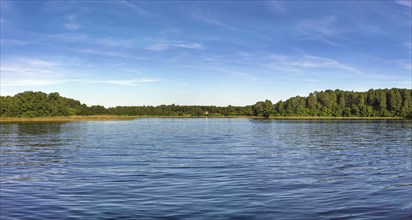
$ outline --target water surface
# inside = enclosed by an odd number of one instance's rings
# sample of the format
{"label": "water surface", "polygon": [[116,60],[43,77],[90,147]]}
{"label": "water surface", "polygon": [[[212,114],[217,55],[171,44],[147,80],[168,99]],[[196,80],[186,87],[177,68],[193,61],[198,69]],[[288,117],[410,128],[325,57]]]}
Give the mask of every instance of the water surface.
{"label": "water surface", "polygon": [[132,121],[56,123],[1,124],[0,219],[155,219],[159,218],[176,219],[403,219],[412,219],[412,123],[395,121],[298,121],[235,119],[139,119]]}

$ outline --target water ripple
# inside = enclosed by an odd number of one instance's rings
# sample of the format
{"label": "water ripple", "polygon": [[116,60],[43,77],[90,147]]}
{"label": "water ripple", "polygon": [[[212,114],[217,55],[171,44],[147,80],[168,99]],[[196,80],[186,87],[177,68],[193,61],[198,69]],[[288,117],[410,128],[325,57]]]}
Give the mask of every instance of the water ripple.
{"label": "water ripple", "polygon": [[1,124],[0,219],[239,219],[410,219],[412,215],[412,128],[411,122],[360,121],[280,121],[240,119],[141,119],[133,121],[24,124]]}

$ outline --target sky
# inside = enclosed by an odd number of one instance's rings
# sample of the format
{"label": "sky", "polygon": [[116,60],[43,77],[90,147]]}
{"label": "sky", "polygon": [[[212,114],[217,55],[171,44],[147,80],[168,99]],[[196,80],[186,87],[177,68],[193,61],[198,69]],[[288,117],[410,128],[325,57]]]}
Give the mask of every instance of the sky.
{"label": "sky", "polygon": [[267,99],[275,102],[299,95],[306,96],[311,92],[332,89],[360,91],[383,88],[411,88],[411,33],[412,29],[411,0],[327,1],[144,1],[109,0],[91,1],[35,1],[25,0],[13,1],[1,0],[1,91],[1,96],[12,95],[25,91],[59,92],[62,96],[73,98],[89,105],[117,106],[174,104],[187,105],[245,106]]}

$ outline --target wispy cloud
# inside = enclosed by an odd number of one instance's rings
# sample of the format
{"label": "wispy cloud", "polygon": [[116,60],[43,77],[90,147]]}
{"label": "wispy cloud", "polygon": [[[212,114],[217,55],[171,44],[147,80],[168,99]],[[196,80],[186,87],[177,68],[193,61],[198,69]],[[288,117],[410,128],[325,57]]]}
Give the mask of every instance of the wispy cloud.
{"label": "wispy cloud", "polygon": [[195,19],[210,25],[218,26],[224,28],[237,31],[246,32],[250,33],[251,31],[247,29],[243,28],[230,24],[227,22],[223,22],[217,15],[206,12],[202,10],[196,9],[191,13],[191,17]]}
{"label": "wispy cloud", "polygon": [[157,79],[143,78],[141,79],[137,79],[119,80],[95,80],[81,79],[73,81],[74,82],[90,84],[110,84],[117,85],[134,86],[140,84],[147,83],[151,83],[161,81]]}
{"label": "wispy cloud", "polygon": [[35,58],[19,58],[17,59],[25,63],[33,66],[42,67],[47,67],[56,66],[57,64],[53,62],[41,59]]}
{"label": "wispy cloud", "polygon": [[55,85],[62,84],[66,82],[65,80],[47,79],[12,79],[14,80],[7,79],[3,79],[1,82],[1,86],[4,87],[20,87],[25,86],[23,87],[30,86],[42,86]]}
{"label": "wispy cloud", "polygon": [[173,44],[174,47],[177,47],[191,49],[202,49],[205,47],[202,44],[198,43],[190,43],[184,42],[181,42]]}
{"label": "wispy cloud", "polygon": [[202,49],[206,48],[203,45],[203,44],[191,42],[182,42],[176,41],[178,42],[167,42],[169,43],[163,42],[154,44],[146,47],[145,49],[153,51],[164,51],[170,49],[176,48],[193,49]]}
{"label": "wispy cloud", "polygon": [[412,43],[410,42],[406,43],[404,45],[406,49],[411,50],[412,50]]}
{"label": "wispy cloud", "polygon": [[6,64],[2,65],[0,69],[2,74],[1,79],[1,86],[9,87],[12,86],[28,86],[39,85],[37,86],[60,84],[64,82],[63,77],[65,77],[65,74],[49,67],[40,65],[25,63],[8,64],[6,61]]}
{"label": "wispy cloud", "polygon": [[55,79],[51,78],[37,79],[24,79],[18,78],[16,79],[6,79],[1,81],[1,86],[8,87],[31,86],[46,86],[50,85],[69,84],[107,84],[114,85],[131,86],[135,86],[140,84],[157,82],[160,80],[154,79],[140,79],[118,80],[104,80],[82,79]]}
{"label": "wispy cloud", "polygon": [[20,40],[12,39],[0,39],[0,45],[3,46],[23,46],[28,44],[30,42]]}
{"label": "wispy cloud", "polygon": [[147,9],[140,5],[138,4],[141,2],[137,1],[133,1],[121,0],[120,1],[116,1],[116,3],[128,8],[138,13],[139,15],[144,16],[153,17],[157,17],[162,16],[156,13],[151,10]]}
{"label": "wispy cloud", "polygon": [[279,12],[286,12],[286,7],[285,2],[281,1],[273,0],[272,1],[268,1],[267,4],[272,11]]}
{"label": "wispy cloud", "polygon": [[137,43],[135,39],[116,39],[111,37],[108,37],[104,38],[95,40],[96,44],[107,47],[116,47],[129,48],[133,47],[137,45]]}
{"label": "wispy cloud", "polygon": [[101,50],[90,48],[81,49],[77,48],[75,48],[70,50],[82,53],[93,54],[103,56],[108,56],[124,58],[130,59],[145,60],[149,59],[151,57],[144,56],[146,57],[140,56],[136,56],[125,53],[120,52],[116,51],[105,50]]}
{"label": "wispy cloud", "polygon": [[147,12],[140,7],[132,2],[131,2],[124,0],[120,0],[122,1],[118,1],[116,2],[126,7],[133,9],[141,14],[145,14]]}
{"label": "wispy cloud", "polygon": [[120,38],[106,37],[100,38],[96,37],[92,37],[88,35],[79,33],[62,33],[60,34],[49,35],[46,37],[53,39],[59,40],[76,43],[78,44],[80,43],[98,47],[111,47],[128,48],[132,48],[137,46],[139,42],[135,39],[126,39]]}
{"label": "wispy cloud", "polygon": [[[77,73],[72,73],[70,69],[73,63],[70,59],[62,60],[60,64],[57,60],[51,60],[28,57],[15,57],[2,60],[2,65],[0,66],[0,70],[2,74],[1,79],[1,86],[7,87],[28,86],[40,86],[66,84],[108,84],[112,85],[135,86],[140,84],[149,83],[160,81],[160,79],[150,78],[115,79],[96,79],[92,76],[88,78],[82,78],[82,76]],[[102,74],[95,74],[98,76]],[[70,65],[70,68],[66,67]]]}
{"label": "wispy cloud", "polygon": [[77,21],[77,15],[73,14],[66,17],[67,18],[67,22],[64,24],[65,28],[71,31],[74,31],[80,28],[80,26]]}
{"label": "wispy cloud", "polygon": [[7,86],[14,85],[24,85],[24,83],[31,85],[34,83],[43,84],[47,84],[53,82],[53,84],[65,77],[67,75],[60,71],[56,62],[50,60],[37,58],[25,57],[15,57],[1,60],[2,65],[0,66],[1,76],[1,85]]}
{"label": "wispy cloud", "polygon": [[400,5],[405,6],[411,8],[412,8],[412,0],[396,0],[394,1]]}
{"label": "wispy cloud", "polygon": [[25,77],[29,78],[36,77],[40,77],[47,76],[52,73],[52,72],[46,69],[41,69],[40,67],[20,66],[7,66],[3,65],[0,69],[2,73],[2,79],[9,77],[9,76],[14,77]]}
{"label": "wispy cloud", "polygon": [[49,12],[56,12],[60,13],[69,11],[76,7],[79,3],[80,2],[74,1],[56,0],[52,0],[54,1],[45,1],[43,4],[43,10]]}
{"label": "wispy cloud", "polygon": [[165,43],[158,43],[156,44],[150,45],[145,48],[145,49],[153,51],[164,51],[170,48],[170,45],[169,45]]}
{"label": "wispy cloud", "polygon": [[346,71],[352,73],[358,74],[362,74],[362,71],[333,59],[315,56],[308,55],[298,56],[294,56],[274,54],[270,56],[272,62],[268,65],[273,69],[286,72],[305,72],[311,69],[337,69]]}
{"label": "wispy cloud", "polygon": [[406,70],[412,71],[412,64],[411,60],[397,60],[396,63],[402,68]]}
{"label": "wispy cloud", "polygon": [[85,34],[75,33],[63,33],[59,34],[55,34],[44,36],[48,38],[60,40],[67,41],[83,42],[87,41],[87,43],[90,39],[89,36]]}
{"label": "wispy cloud", "polygon": [[219,71],[229,75],[234,78],[250,80],[255,81],[261,79],[255,75],[250,73],[237,71],[227,70],[221,70]]}
{"label": "wispy cloud", "polygon": [[48,85],[69,84],[107,84],[116,85],[133,86],[145,83],[151,83],[159,81],[159,79],[145,78],[136,79],[114,80],[81,79],[81,78],[74,79],[73,75],[60,71],[60,73],[58,69],[44,69],[40,68],[45,64],[37,61],[32,63],[27,63],[27,66],[2,66],[1,69],[2,75],[1,86],[7,87],[28,86],[44,86]]}
{"label": "wispy cloud", "polygon": [[297,32],[301,38],[309,40],[315,40],[320,41],[333,46],[339,46],[335,39],[339,39],[342,37],[341,33],[342,29],[337,29],[337,17],[333,16],[329,16],[318,19],[305,19],[298,23],[296,27]]}

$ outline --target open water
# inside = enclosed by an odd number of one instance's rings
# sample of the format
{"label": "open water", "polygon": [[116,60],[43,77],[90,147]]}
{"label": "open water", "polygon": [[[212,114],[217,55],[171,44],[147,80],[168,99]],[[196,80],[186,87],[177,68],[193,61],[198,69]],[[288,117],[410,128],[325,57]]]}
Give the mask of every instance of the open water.
{"label": "open water", "polygon": [[296,121],[241,119],[207,119],[139,119],[131,121],[1,124],[0,219],[207,219],[412,219],[412,121]]}

